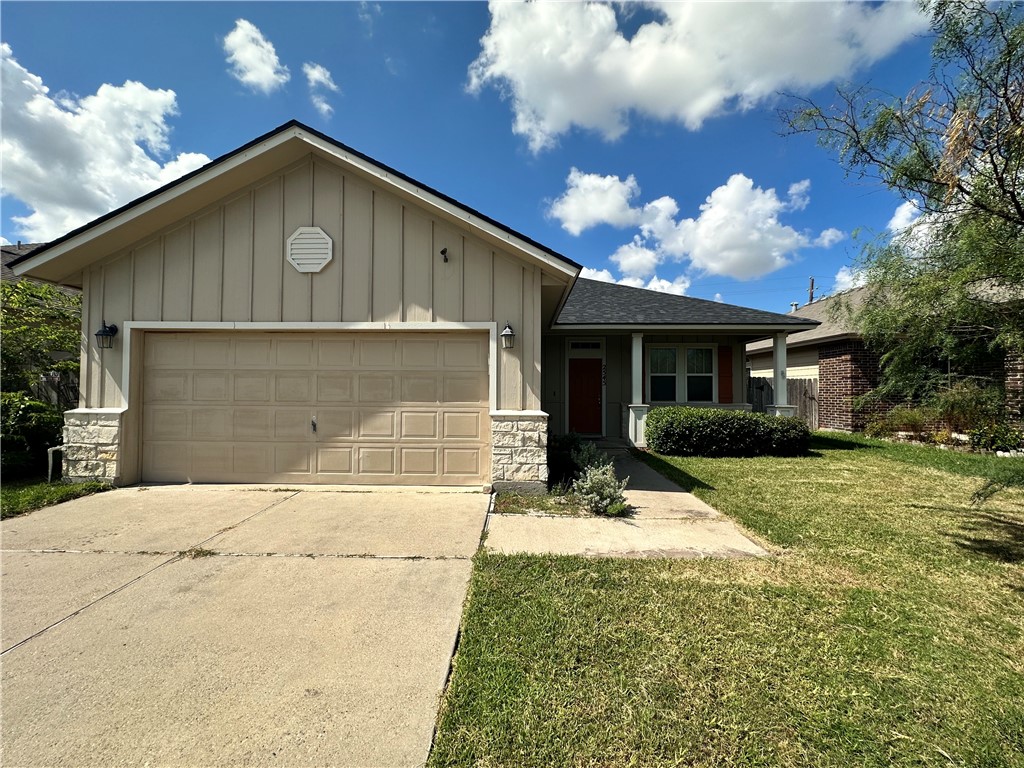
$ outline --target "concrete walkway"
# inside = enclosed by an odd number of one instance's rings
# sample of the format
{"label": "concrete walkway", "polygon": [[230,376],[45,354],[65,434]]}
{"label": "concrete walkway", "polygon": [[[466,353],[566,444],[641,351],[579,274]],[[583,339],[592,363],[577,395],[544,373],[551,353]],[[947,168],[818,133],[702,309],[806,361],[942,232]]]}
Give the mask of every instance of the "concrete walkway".
{"label": "concrete walkway", "polygon": [[505,554],[523,553],[638,558],[696,558],[713,557],[724,558],[764,556],[769,553],[745,535],[735,523],[634,457],[626,449],[604,449],[612,458],[618,478],[630,477],[625,494],[627,503],[635,509],[635,515],[626,518],[573,517],[561,515],[491,515],[485,547],[492,551]]}

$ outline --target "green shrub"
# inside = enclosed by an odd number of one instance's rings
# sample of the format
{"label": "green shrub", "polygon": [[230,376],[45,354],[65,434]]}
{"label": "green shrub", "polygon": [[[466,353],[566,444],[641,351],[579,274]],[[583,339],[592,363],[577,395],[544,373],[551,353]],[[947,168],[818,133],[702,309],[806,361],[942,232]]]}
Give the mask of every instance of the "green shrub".
{"label": "green shrub", "polygon": [[647,415],[645,433],[648,448],[656,452],[669,455],[719,457],[746,457],[762,455],[793,456],[807,454],[810,442],[810,430],[804,422],[794,417],[778,417],[759,413],[679,406],[652,409]]}
{"label": "green shrub", "polygon": [[620,516],[628,511],[623,493],[628,481],[628,477],[620,482],[616,478],[613,468],[610,463],[587,468],[574,483],[572,490],[574,495],[582,507],[594,514]]}
{"label": "green shrub", "polygon": [[601,466],[611,463],[611,459],[592,442],[586,441],[581,441],[579,445],[569,453],[576,467],[577,474],[580,474],[592,467]]}
{"label": "green shrub", "polygon": [[55,406],[34,400],[20,392],[0,392],[0,471],[7,479],[45,473],[47,448],[60,444],[63,416]]}
{"label": "green shrub", "polygon": [[938,394],[934,400],[937,416],[946,424],[950,431],[964,433],[971,429],[1000,421],[1003,408],[1003,392],[998,386],[983,387],[973,381],[961,381]]}
{"label": "green shrub", "polygon": [[1019,450],[1024,449],[1024,432],[1004,422],[986,424],[970,431],[969,435],[972,448],[979,450],[1000,451]]}
{"label": "green shrub", "polygon": [[933,409],[921,406],[899,405],[883,414],[879,414],[871,418],[864,430],[867,435],[873,437],[887,437],[899,432],[908,433],[919,439],[926,433],[933,429],[938,419],[938,413]]}

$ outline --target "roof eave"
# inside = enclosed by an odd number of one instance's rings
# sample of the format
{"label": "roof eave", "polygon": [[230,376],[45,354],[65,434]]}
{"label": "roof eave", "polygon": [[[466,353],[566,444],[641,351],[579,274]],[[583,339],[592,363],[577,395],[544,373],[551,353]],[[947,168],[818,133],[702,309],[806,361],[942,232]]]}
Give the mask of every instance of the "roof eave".
{"label": "roof eave", "polygon": [[813,329],[819,324],[815,321],[809,321],[805,324],[740,323],[664,324],[638,323],[615,323],[605,324],[583,323],[554,323],[551,330],[626,330],[634,332],[648,331],[655,332],[670,330],[703,331],[725,331],[758,334],[772,333],[784,331],[801,331]]}

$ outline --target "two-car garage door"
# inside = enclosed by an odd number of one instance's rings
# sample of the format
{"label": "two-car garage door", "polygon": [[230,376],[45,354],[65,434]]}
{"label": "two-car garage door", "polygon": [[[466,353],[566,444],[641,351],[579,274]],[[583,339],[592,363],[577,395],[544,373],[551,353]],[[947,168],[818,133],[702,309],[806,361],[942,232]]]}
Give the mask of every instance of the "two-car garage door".
{"label": "two-car garage door", "polygon": [[142,477],[147,482],[241,482],[436,485],[477,485],[489,482],[488,339],[487,333],[379,333],[375,332],[273,333],[240,332],[236,333],[146,333],[143,384]]}

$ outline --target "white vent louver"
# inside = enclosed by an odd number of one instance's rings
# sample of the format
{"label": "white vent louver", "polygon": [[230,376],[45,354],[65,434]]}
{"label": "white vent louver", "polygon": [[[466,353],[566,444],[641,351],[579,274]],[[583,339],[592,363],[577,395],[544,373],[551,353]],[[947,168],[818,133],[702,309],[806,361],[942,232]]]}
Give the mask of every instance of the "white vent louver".
{"label": "white vent louver", "polygon": [[321,271],[332,259],[333,241],[320,227],[300,227],[287,239],[287,259],[299,273],[313,273]]}

